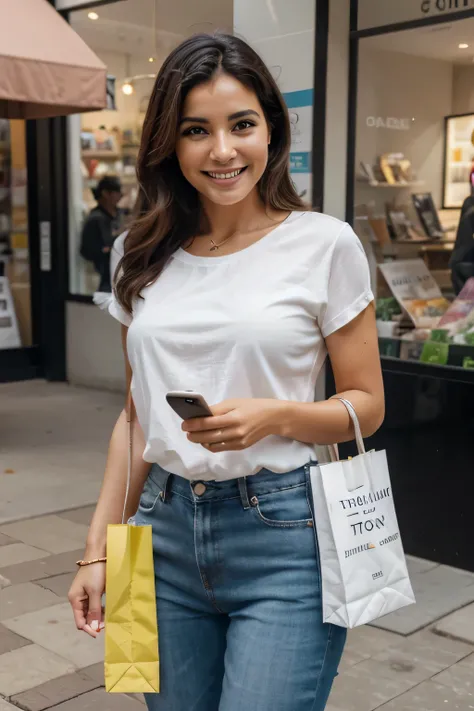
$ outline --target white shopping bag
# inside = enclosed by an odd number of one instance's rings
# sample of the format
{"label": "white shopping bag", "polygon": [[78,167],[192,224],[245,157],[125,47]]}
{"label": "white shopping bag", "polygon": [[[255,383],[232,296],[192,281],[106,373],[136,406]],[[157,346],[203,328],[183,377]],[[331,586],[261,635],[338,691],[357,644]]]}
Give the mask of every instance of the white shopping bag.
{"label": "white shopping bag", "polygon": [[398,526],[385,451],[366,453],[356,413],[349,401],[340,399],[347,409],[354,425],[359,455],[346,461],[339,461],[337,447],[331,447],[332,463],[311,466],[311,482],[321,566],[324,622],[350,628],[365,624],[415,602]]}

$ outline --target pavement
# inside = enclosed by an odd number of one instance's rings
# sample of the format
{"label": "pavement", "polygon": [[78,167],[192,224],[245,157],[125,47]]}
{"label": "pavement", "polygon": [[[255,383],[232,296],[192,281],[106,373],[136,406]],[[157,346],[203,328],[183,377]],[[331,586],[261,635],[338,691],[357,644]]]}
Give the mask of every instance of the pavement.
{"label": "pavement", "polygon": [[[82,556],[87,529],[100,486],[109,435],[123,402],[123,395],[37,382],[0,385],[0,711],[42,711],[53,707],[58,711],[143,711],[143,696],[106,694],[103,687],[103,636],[96,640],[76,631],[66,596],[76,570],[75,561]],[[349,632],[348,643],[326,711],[474,711],[474,574],[411,557],[407,558],[418,603],[378,621],[377,626],[365,626]]]}

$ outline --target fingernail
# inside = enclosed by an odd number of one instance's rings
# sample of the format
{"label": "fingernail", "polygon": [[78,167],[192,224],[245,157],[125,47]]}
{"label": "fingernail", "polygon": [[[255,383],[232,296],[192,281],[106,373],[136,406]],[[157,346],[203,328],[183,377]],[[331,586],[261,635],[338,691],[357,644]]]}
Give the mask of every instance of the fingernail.
{"label": "fingernail", "polygon": [[99,623],[97,620],[93,620],[91,624],[91,629],[94,631],[98,631],[99,629]]}

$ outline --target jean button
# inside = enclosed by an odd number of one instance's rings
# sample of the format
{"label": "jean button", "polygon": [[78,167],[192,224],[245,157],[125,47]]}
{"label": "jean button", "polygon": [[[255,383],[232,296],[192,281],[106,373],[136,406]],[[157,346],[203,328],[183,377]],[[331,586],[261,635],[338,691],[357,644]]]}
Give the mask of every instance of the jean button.
{"label": "jean button", "polygon": [[200,497],[204,494],[207,488],[202,482],[199,482],[194,485],[193,490],[195,495]]}

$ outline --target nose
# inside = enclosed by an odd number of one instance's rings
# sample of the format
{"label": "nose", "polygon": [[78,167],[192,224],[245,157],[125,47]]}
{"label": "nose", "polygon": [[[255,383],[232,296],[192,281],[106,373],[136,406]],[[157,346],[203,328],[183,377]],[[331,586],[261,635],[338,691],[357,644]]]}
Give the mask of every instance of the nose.
{"label": "nose", "polygon": [[210,157],[213,160],[220,163],[226,163],[235,158],[237,154],[237,152],[233,144],[233,137],[226,132],[219,132],[215,137],[211,150]]}

